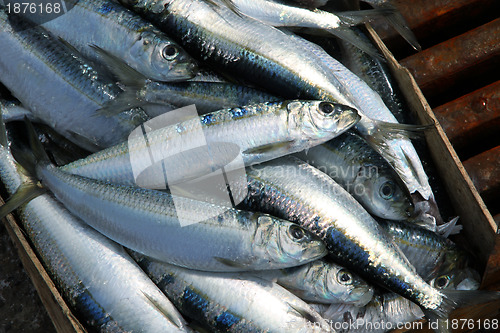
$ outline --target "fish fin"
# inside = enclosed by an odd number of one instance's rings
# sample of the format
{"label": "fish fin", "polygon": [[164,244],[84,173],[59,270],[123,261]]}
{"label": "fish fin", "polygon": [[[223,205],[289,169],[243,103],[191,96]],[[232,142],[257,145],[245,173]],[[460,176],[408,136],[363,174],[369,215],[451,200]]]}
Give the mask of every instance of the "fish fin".
{"label": "fish fin", "polygon": [[248,270],[248,265],[245,264],[241,262],[237,262],[233,260],[215,256],[217,257],[214,257],[215,260],[225,265],[233,268],[244,269]]}
{"label": "fish fin", "polygon": [[294,304],[287,302],[287,305],[305,319],[313,323],[321,323],[322,319],[319,315],[320,314],[315,313],[310,309]]}
{"label": "fish fin", "polygon": [[361,24],[370,22],[379,17],[385,17],[394,14],[395,9],[387,8],[378,8],[376,9],[370,9],[364,10],[350,11],[334,12],[335,15],[339,17],[344,24],[348,26],[353,26]]}
{"label": "fish fin", "polygon": [[35,130],[30,120],[25,116],[25,122],[27,129],[30,147],[31,148],[37,164],[52,164],[49,157],[43,146],[39,140]]}
{"label": "fish fin", "polygon": [[446,238],[447,238],[451,235],[454,235],[459,234],[463,227],[462,225],[458,225],[456,224],[459,218],[458,216],[448,222],[437,226],[437,233]]}
{"label": "fish fin", "polygon": [[0,219],[2,219],[7,215],[22,205],[30,201],[40,195],[45,193],[46,189],[42,188],[39,183],[30,183],[23,183],[17,190],[7,201],[4,205],[0,207]]}
{"label": "fish fin", "polygon": [[141,292],[144,296],[151,304],[154,308],[155,308],[166,318],[173,324],[177,327],[179,328],[183,327],[183,324],[179,318],[178,314],[176,313],[172,314],[172,313],[171,309],[168,309],[164,307],[152,296],[141,290]]}
{"label": "fish fin", "polygon": [[83,146],[83,148],[88,150],[92,152],[98,151],[103,149],[105,147],[101,147],[96,141],[91,140],[91,139],[73,131],[67,131],[68,135],[74,140],[71,141],[79,142],[78,146]]}
{"label": "fish fin", "polygon": [[384,3],[376,8],[381,8],[392,9],[393,13],[385,17],[391,26],[417,51],[421,51],[422,49],[416,37],[409,27],[405,19],[394,5],[390,3]]}
{"label": "fish fin", "polygon": [[142,87],[148,79],[142,74],[132,68],[127,64],[120,58],[97,46],[93,44],[88,46],[90,46],[99,56],[103,61],[109,70],[118,78],[119,82],[129,87]]}
{"label": "fish fin", "polygon": [[7,148],[9,144],[8,145],[7,133],[5,125],[3,118],[3,109],[4,107],[2,103],[0,101],[0,145],[5,148]]}
{"label": "fish fin", "polygon": [[103,104],[101,108],[96,111],[96,116],[100,116],[111,117],[116,115],[124,111],[143,106],[148,103],[137,98],[137,89],[134,87],[128,87],[114,99],[113,99]]}
{"label": "fish fin", "polygon": [[328,32],[337,37],[351,44],[373,57],[381,61],[386,62],[385,58],[380,54],[376,48],[358,35],[349,27],[339,27],[334,29],[328,29]]}
{"label": "fish fin", "polygon": [[426,131],[431,130],[435,128],[435,123],[419,125],[421,124],[410,124],[393,123],[382,121],[374,120],[376,123],[377,128],[390,138],[391,137],[404,137],[414,139],[422,138]]}
{"label": "fish fin", "polygon": [[288,152],[288,151],[295,143],[294,141],[290,140],[291,141],[286,141],[269,144],[264,145],[248,149],[242,152],[244,154],[262,154],[267,153],[273,151],[279,151]]}
{"label": "fish fin", "polygon": [[225,4],[227,8],[228,8],[233,12],[240,17],[243,17],[244,14],[240,11],[237,5],[231,0],[219,0],[224,4]]}
{"label": "fish fin", "polygon": [[445,322],[448,319],[449,315],[454,309],[465,306],[470,306],[500,300],[500,292],[496,291],[478,290],[442,290],[441,293],[443,297],[441,304],[437,309],[422,309],[426,317],[430,320],[438,321],[438,328],[434,331],[441,333],[450,332]]}
{"label": "fish fin", "polygon": [[61,37],[57,37],[58,41],[71,51],[73,53],[77,55],[79,55],[82,53],[77,49],[71,44],[67,41]]}

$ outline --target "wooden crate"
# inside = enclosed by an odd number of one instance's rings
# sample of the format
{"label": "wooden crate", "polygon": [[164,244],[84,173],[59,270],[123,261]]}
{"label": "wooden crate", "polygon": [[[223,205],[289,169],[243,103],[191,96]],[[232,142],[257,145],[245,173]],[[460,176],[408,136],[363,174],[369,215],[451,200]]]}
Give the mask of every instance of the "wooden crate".
{"label": "wooden crate", "polygon": [[[417,115],[422,124],[436,123],[435,130],[426,132],[426,139],[433,159],[456,213],[460,216],[460,222],[464,227],[463,234],[467,239],[484,268],[482,285],[482,289],[500,290],[500,238],[496,224],[476,189],[431,109],[410,72],[399,64],[372,28],[368,26],[369,31],[383,54],[387,57],[389,64],[410,107]],[[16,245],[22,262],[32,281],[58,332],[74,332],[81,333],[86,331],[64,301],[12,215],[5,219],[5,224],[10,236]],[[500,301],[456,310],[450,318],[461,318],[475,321],[496,318],[500,318]],[[453,332],[475,331],[466,325]],[[424,329],[418,331],[430,331],[424,324]]]}

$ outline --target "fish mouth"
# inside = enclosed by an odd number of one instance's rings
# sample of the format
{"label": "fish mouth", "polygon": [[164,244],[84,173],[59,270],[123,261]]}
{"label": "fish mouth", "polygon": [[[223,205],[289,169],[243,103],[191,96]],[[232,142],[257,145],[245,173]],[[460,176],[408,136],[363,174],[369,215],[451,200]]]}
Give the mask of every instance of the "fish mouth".
{"label": "fish mouth", "polygon": [[369,303],[372,299],[374,294],[374,290],[373,288],[368,286],[363,286],[365,287],[358,287],[353,290],[351,294],[351,299],[356,300],[352,302],[352,304],[358,307],[360,307],[364,306]]}
{"label": "fish mouth", "polygon": [[173,82],[184,81],[194,78],[198,72],[198,65],[194,63],[184,63],[180,64],[176,64],[173,69],[169,71],[165,80],[169,82]]}
{"label": "fish mouth", "polygon": [[311,246],[305,249],[299,257],[299,259],[306,259],[310,261],[319,259],[325,256],[328,252],[323,242],[322,242],[315,246]]}

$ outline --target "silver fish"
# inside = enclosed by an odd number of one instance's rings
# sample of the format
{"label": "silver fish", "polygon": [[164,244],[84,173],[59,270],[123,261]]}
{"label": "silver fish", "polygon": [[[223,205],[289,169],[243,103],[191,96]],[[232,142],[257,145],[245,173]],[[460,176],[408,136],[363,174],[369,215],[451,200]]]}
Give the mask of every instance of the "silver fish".
{"label": "silver fish", "polygon": [[406,188],[390,165],[360,137],[350,131],[339,137],[295,155],[330,176],[362,204],[364,208],[372,214],[382,218],[397,220],[404,220],[411,216],[413,209],[410,196]]}
{"label": "silver fish", "polygon": [[[196,62],[177,44],[147,21],[120,5],[110,0],[72,0],[72,9],[64,14],[43,24],[44,28],[63,39],[74,47],[86,57],[91,60],[99,62],[99,57],[89,45],[95,45],[107,51],[123,60],[130,66],[147,77],[160,81],[173,81],[189,79],[195,76],[197,69]],[[80,24],[74,25],[77,20]]]}
{"label": "silver fish", "polygon": [[74,214],[111,239],[131,249],[160,260],[193,269],[212,271],[234,271],[281,268],[294,266],[323,257],[326,253],[324,244],[302,228],[290,222],[278,219],[265,214],[248,212],[175,196],[163,192],[113,184],[69,174],[50,164],[39,143],[34,140],[34,134],[29,126],[32,145],[39,162],[36,167],[37,178]]}
{"label": "silver fish", "polygon": [[297,223],[318,236],[325,242],[330,256],[335,262],[356,273],[368,281],[375,283],[403,296],[419,305],[430,319],[444,319],[453,308],[472,301],[487,301],[498,298],[500,293],[472,291],[455,293],[437,289],[425,282],[417,273],[406,257],[371,216],[341,187],[325,174],[296,158],[286,157],[280,159],[257,165],[247,170],[247,175],[253,179],[249,183],[248,196],[244,205]]}
{"label": "silver fish", "polygon": [[[186,152],[181,156],[173,155],[167,176],[169,184],[211,173],[224,166],[228,172],[232,166],[226,166],[241,150],[241,157],[244,165],[250,165],[302,150],[321,143],[344,132],[358,121],[357,112],[353,109],[342,105],[315,101],[286,101],[273,103],[264,103],[213,112],[153,131],[147,132],[148,147],[146,147],[142,136],[102,151],[63,167],[64,171],[83,176],[124,184],[135,185],[136,181],[132,162],[151,163],[139,169],[145,170],[144,177],[150,178],[147,167],[152,164],[147,148],[164,158],[174,153],[181,152],[184,147],[200,147],[200,125],[207,146],[213,156],[205,158],[198,154]],[[152,184],[150,188],[164,188],[165,181],[162,177],[160,185]],[[131,160],[131,156],[143,156],[139,159]],[[158,122],[152,119],[153,124],[158,126]],[[155,167],[149,170],[154,173]],[[211,157],[213,162],[209,163]]]}
{"label": "silver fish", "polygon": [[260,0],[230,0],[237,12],[244,14],[271,25],[275,27],[295,27],[324,30],[341,39],[370,54],[377,56],[378,52],[374,47],[357,36],[354,32],[350,30],[351,26],[369,22],[375,17],[390,14],[382,10],[355,11],[347,12],[338,12],[334,13],[320,10],[310,10],[287,5],[278,1]]}
{"label": "silver fish", "polygon": [[[185,322],[175,308],[122,248],[87,225],[67,211],[64,206],[47,193],[37,197],[19,209],[19,216],[26,232],[55,282],[69,304],[80,314],[82,322],[92,328],[104,332],[128,332],[132,331],[151,332],[188,332]],[[0,143],[0,178],[10,194],[14,194],[23,184],[31,182],[25,171],[13,158],[8,148],[7,141],[2,139]]]}
{"label": "silver fish", "polygon": [[96,112],[104,103],[116,97],[121,90],[114,83],[103,78],[80,57],[60,41],[50,35],[40,26],[33,26],[16,16],[8,16],[4,10],[0,10],[0,46],[2,53],[0,60],[0,80],[24,106],[32,112],[34,116],[52,127],[67,138],[85,148],[94,151],[124,141],[131,131],[148,118],[142,110],[130,110],[111,117],[99,116]]}
{"label": "silver fish", "polygon": [[333,303],[342,303],[351,304],[357,306],[364,306],[372,299],[374,290],[362,279],[342,267],[324,259],[321,259],[307,264],[291,268],[276,270],[269,270],[253,273],[259,277],[274,281],[291,291],[302,299],[307,301],[330,304]]}
{"label": "silver fish", "polygon": [[140,265],[186,316],[195,320],[213,332],[232,332],[236,333],[245,332],[332,332],[323,318],[303,301],[275,283],[252,276],[232,273],[213,273],[190,270],[162,263],[140,256],[134,255]]}

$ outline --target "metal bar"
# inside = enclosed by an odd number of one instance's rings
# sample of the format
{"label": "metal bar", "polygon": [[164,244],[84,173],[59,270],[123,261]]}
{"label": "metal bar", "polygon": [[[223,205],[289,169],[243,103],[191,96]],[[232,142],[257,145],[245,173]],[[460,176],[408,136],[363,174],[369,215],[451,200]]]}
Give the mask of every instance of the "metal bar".
{"label": "metal bar", "polygon": [[471,158],[465,161],[463,164],[476,188],[482,195],[489,194],[494,191],[498,192],[500,189],[500,146],[498,146]]}
{"label": "metal bar", "polygon": [[[445,34],[449,32],[450,34],[464,26],[473,19],[484,18],[489,8],[494,8],[498,0],[421,0],[417,1],[413,0],[396,0],[392,2],[406,20],[410,28],[421,42],[425,42],[426,39],[433,39],[436,33]],[[379,35],[391,48],[403,45],[404,41],[394,29],[383,19],[378,19],[371,24]]]}
{"label": "metal bar", "polygon": [[455,100],[433,109],[436,116],[456,150],[460,150],[468,145],[480,143],[481,139],[485,138],[490,135],[496,135],[500,126],[500,80],[494,83]]}
{"label": "metal bar", "polygon": [[467,76],[482,64],[491,61],[496,58],[500,58],[500,19],[496,19],[488,23],[475,29],[439,44],[402,60],[401,64],[409,69],[415,78],[419,86],[426,96],[435,95],[453,87],[453,83],[463,83]]}

